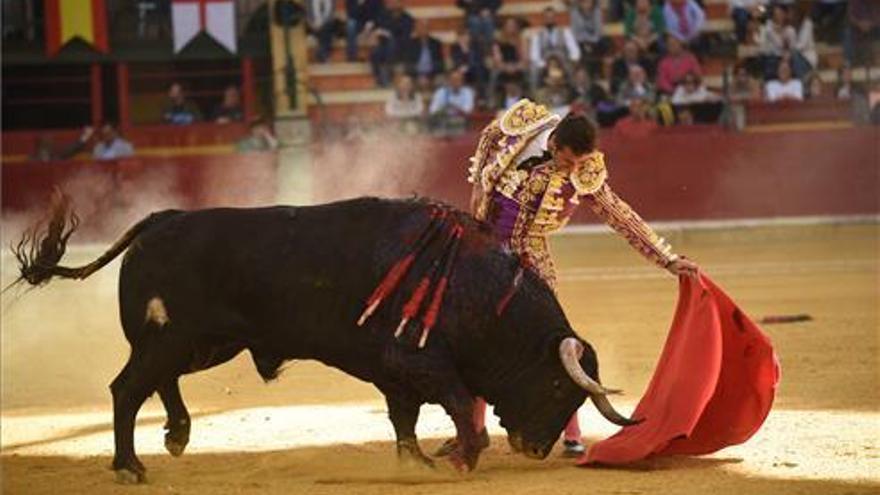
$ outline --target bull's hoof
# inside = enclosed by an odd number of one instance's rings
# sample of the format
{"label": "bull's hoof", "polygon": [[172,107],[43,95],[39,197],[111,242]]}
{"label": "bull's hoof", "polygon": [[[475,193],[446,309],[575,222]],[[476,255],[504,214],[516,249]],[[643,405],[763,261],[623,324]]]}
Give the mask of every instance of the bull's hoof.
{"label": "bull's hoof", "polygon": [[124,485],[133,485],[146,483],[146,478],[145,473],[131,470],[127,468],[115,470],[116,483]]}
{"label": "bull's hoof", "polygon": [[417,441],[413,440],[403,440],[398,441],[397,448],[398,458],[403,464],[413,466],[433,468],[435,467],[434,462],[423,453],[419,447]]}
{"label": "bull's hoof", "polygon": [[[458,449],[458,442],[457,438],[450,438],[443,443],[433,454],[436,457],[445,457],[450,455]],[[476,443],[476,447],[479,453],[490,446],[490,438],[486,429],[484,428],[477,436]]]}
{"label": "bull's hoof", "polygon": [[460,449],[457,449],[447,456],[448,460],[457,471],[464,474],[471,472],[475,469],[477,462],[476,456],[471,456],[471,458],[461,453]]}
{"label": "bull's hoof", "polygon": [[189,440],[189,436],[188,432],[176,432],[170,431],[166,433],[164,444],[166,449],[172,456],[177,457],[181,456],[184,452]]}

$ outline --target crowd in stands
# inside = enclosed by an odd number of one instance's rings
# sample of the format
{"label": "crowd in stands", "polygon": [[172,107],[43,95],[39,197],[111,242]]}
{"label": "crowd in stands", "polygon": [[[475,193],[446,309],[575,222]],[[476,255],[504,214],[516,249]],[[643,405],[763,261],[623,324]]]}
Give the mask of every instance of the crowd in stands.
{"label": "crowd in stands", "polygon": [[[91,126],[84,127],[79,137],[71,143],[56,145],[49,135],[41,135],[36,140],[34,151],[27,157],[32,161],[46,162],[56,160],[67,160],[87,151],[92,142],[91,156],[95,161],[114,160],[130,157],[135,154],[134,146],[122,136],[118,126],[110,121],[100,125],[98,132]],[[169,85],[166,103],[162,111],[162,123],[174,126],[186,126],[201,122],[224,124],[236,122],[244,122],[245,118],[241,102],[240,89],[233,84],[224,89],[221,100],[211,111],[207,120],[199,106],[188,97],[182,83],[174,82]],[[276,150],[280,144],[272,133],[270,123],[261,117],[248,122],[248,133],[234,144],[236,151],[240,153],[270,151]]]}
{"label": "crowd in stands", "polygon": [[[872,63],[872,42],[880,37],[880,0],[728,0],[733,32],[708,33],[707,16],[702,0],[611,0],[604,12],[600,0],[564,0],[565,13],[548,6],[542,13],[541,24],[532,26],[516,16],[499,17],[500,0],[456,0],[463,13],[462,24],[448,48],[432,35],[427,19],[415,19],[398,0],[346,0],[345,6],[346,54],[350,61],[359,60],[359,46],[366,45],[377,86],[394,88],[386,107],[387,115],[413,130],[423,126],[442,134],[459,132],[472,112],[497,112],[527,95],[562,114],[574,108],[594,116],[604,126],[615,126],[631,136],[649,132],[657,125],[725,122],[740,128],[744,123],[743,104],[754,101],[779,102],[818,98],[863,99],[868,106],[868,88],[853,82],[853,69]],[[725,70],[726,76],[707,86],[703,64],[723,42],[731,42],[742,56]],[[843,47],[844,60],[836,78],[822,77],[816,40]],[[335,0],[310,0],[308,9],[323,12],[323,23],[343,22],[327,12],[335,12]],[[606,17],[623,24],[624,38],[616,43],[606,36]],[[324,38],[316,55],[319,62],[328,59],[331,43]],[[311,29],[320,40],[323,24],[313,24]]]}

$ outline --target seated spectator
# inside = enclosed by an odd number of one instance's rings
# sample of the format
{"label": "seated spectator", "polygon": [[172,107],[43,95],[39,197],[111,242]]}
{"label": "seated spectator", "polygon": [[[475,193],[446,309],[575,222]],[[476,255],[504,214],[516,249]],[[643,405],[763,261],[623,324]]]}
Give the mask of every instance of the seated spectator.
{"label": "seated spectator", "polygon": [[795,31],[795,39],[792,51],[804,59],[800,63],[806,62],[804,73],[811,71],[818,68],[818,55],[814,39],[814,29],[812,20],[807,15],[807,4],[799,4],[793,9],[792,20],[792,26]]}
{"label": "seated spectator", "polygon": [[608,101],[610,99],[605,89],[599,84],[593,81],[589,72],[585,68],[581,67],[576,70],[572,82],[572,97],[573,101],[582,105],[587,108],[596,108],[601,104]]}
{"label": "seated spectator", "polygon": [[176,82],[171,84],[168,93],[169,102],[163,112],[163,119],[165,123],[176,125],[188,125],[201,120],[201,114],[197,106],[186,98],[185,93],[181,84]]}
{"label": "seated spectator", "polygon": [[712,101],[717,101],[718,96],[708,90],[702,82],[699,76],[693,73],[687,73],[677,87],[671,98],[672,105],[687,105]]}
{"label": "seated spectator", "polygon": [[497,87],[499,83],[505,85],[509,82],[522,82],[526,66],[526,58],[523,46],[523,39],[519,22],[516,18],[510,17],[504,21],[501,32],[492,47],[491,58],[491,68],[488,92],[490,98],[496,98]]}
{"label": "seated spectator", "polygon": [[470,33],[473,40],[480,45],[481,49],[485,51],[490,47],[494,39],[495,33],[496,15],[502,4],[501,0],[456,0],[456,5],[464,11],[467,29]]}
{"label": "seated spectator", "polygon": [[231,85],[224,90],[223,100],[214,112],[213,119],[216,123],[224,124],[225,123],[242,121],[244,117],[242,108],[240,94],[237,86]]}
{"label": "seated spectator", "polygon": [[656,91],[652,84],[648,82],[647,75],[644,69],[637,65],[633,65],[630,68],[629,78],[620,86],[617,96],[617,102],[620,106],[627,107],[630,105],[631,101],[637,99],[652,103],[656,100]]}
{"label": "seated spectator", "polygon": [[880,39],[880,3],[876,0],[850,0],[846,27],[844,33],[844,50],[845,56],[850,65],[872,65],[876,56],[870,45]]}
{"label": "seated spectator", "polygon": [[401,0],[392,0],[391,7],[380,16],[376,23],[376,27],[372,32],[372,43],[373,47],[370,54],[370,62],[374,77],[378,86],[385,87],[391,82],[391,66],[401,60],[401,52],[412,35],[414,19],[409,13],[404,10]]}
{"label": "seated spectator", "polygon": [[694,0],[667,0],[664,7],[664,17],[666,32],[674,36],[686,44],[691,45],[697,42],[703,28],[705,21],[705,13],[698,3]]}
{"label": "seated spectator", "polygon": [[676,114],[677,124],[681,126],[691,126],[695,124],[695,119],[693,113],[689,107],[682,107]]}
{"label": "seated spectator", "polygon": [[752,101],[756,101],[760,99],[761,95],[760,83],[750,75],[745,64],[740,63],[735,67],[733,76],[730,87],[729,93],[731,101],[739,102]]}
{"label": "seated spectator", "polygon": [[565,73],[560,63],[549,60],[543,86],[536,92],[535,97],[536,102],[548,107],[550,111],[559,115],[563,116],[568,113],[568,108],[571,101],[571,92],[566,77]]}
{"label": "seated spectator", "polygon": [[650,114],[648,101],[636,97],[629,102],[629,115],[618,120],[613,129],[615,134],[625,138],[641,138],[649,135],[656,131],[658,125]]}
{"label": "seated spectator", "polygon": [[67,160],[73,157],[84,149],[94,133],[94,129],[90,126],[85,126],[77,140],[58,149],[55,148],[54,143],[51,137],[47,135],[42,135],[37,138],[35,149],[28,157],[29,161],[46,162],[57,160]]}
{"label": "seated spectator", "polygon": [[819,73],[815,71],[808,74],[803,81],[803,85],[805,94],[805,98],[812,99],[820,99],[826,96],[826,89]]}
{"label": "seated spectator", "polygon": [[847,15],[847,0],[818,0],[813,4],[813,8],[811,16],[816,26],[817,38],[829,43],[838,44],[841,40],[841,34],[843,31]]}
{"label": "seated spectator", "polygon": [[121,137],[114,125],[110,123],[105,123],[101,128],[98,142],[93,149],[93,158],[97,160],[113,160],[128,157],[134,155],[134,149],[131,143]]}
{"label": "seated spectator", "polygon": [[864,86],[853,81],[853,73],[851,67],[845,65],[838,70],[838,83],[835,92],[835,98],[842,100],[848,100],[858,95],[865,95],[865,90]]}
{"label": "seated spectator", "polygon": [[692,73],[696,75],[701,75],[701,68],[697,59],[691,52],[686,49],[682,41],[674,34],[670,34],[667,38],[667,53],[660,61],[657,73],[657,87],[659,91],[669,95],[674,91],[676,86],[684,77],[687,73]]}
{"label": "seated spectator", "polygon": [[489,71],[485,64],[485,57],[483,54],[483,45],[473,40],[468,30],[462,29],[457,33],[457,37],[450,50],[450,57],[453,71],[459,69],[464,71],[465,82],[475,88],[476,88],[478,95],[484,96],[489,76]]}
{"label": "seated spectator", "polygon": [[433,81],[434,77],[445,72],[445,65],[441,41],[430,35],[429,25],[426,20],[421,19],[416,22],[414,33],[404,48],[404,60],[408,74],[417,78],[426,77]]}
{"label": "seated spectator", "polygon": [[504,96],[501,107],[501,110],[507,110],[526,96],[521,82],[512,80],[505,83],[504,90]]}
{"label": "seated spectator", "polygon": [[775,5],[771,11],[771,15],[762,28],[760,34],[760,51],[764,60],[764,79],[773,79],[778,71],[778,67],[783,59],[790,59],[796,77],[803,77],[809,71],[809,62],[794,49],[797,43],[797,32],[788,22],[788,12],[786,8],[780,5]]}
{"label": "seated spectator", "polygon": [[467,118],[473,112],[475,104],[475,94],[473,89],[465,85],[463,72],[459,70],[450,70],[447,75],[445,83],[434,92],[429,110],[431,128],[436,132],[443,135],[454,134],[460,134],[466,130]]}
{"label": "seated spectator", "polygon": [[616,94],[620,86],[629,76],[631,67],[635,65],[642,67],[649,76],[652,76],[654,67],[650,60],[642,55],[638,46],[634,40],[628,40],[624,42],[621,55],[613,61],[612,66],[610,88],[612,93]]}
{"label": "seated spectator", "polygon": [[555,55],[566,64],[566,72],[571,73],[570,68],[581,59],[581,51],[570,28],[566,26],[559,26],[555,9],[551,7],[546,7],[543,12],[544,24],[533,33],[531,38],[529,59],[530,63],[530,84],[533,90],[537,88],[549,57]]}
{"label": "seated spectator", "polygon": [[745,43],[747,39],[747,34],[749,21],[760,19],[764,10],[769,2],[769,0],[729,0],[731,16],[733,20],[737,39],[741,43]]}
{"label": "seated spectator", "polygon": [[236,149],[238,153],[261,152],[273,151],[278,148],[279,144],[277,140],[272,133],[268,122],[262,119],[256,119],[249,124],[249,135],[240,140],[236,144]]}
{"label": "seated spectator", "polygon": [[370,35],[384,11],[384,5],[382,0],[346,0],[346,51],[348,61],[353,62],[358,60],[358,42],[361,37]]}
{"label": "seated spectator", "polygon": [[792,71],[789,65],[785,63],[780,63],[778,67],[778,78],[767,82],[765,86],[765,97],[768,102],[787,101],[802,101],[804,98],[804,91],[802,82],[798,79],[792,78]]}
{"label": "seated spectator", "polygon": [[665,23],[662,9],[650,0],[636,0],[633,8],[626,9],[624,20],[624,33],[626,38],[633,41],[643,53],[658,53],[665,49],[663,45],[663,38],[665,31]]}
{"label": "seated spectator", "polygon": [[572,33],[581,51],[581,57],[587,64],[592,73],[598,73],[602,55],[604,56],[608,48],[608,40],[603,34],[603,25],[602,10],[598,0],[566,0],[568,8]]}
{"label": "seated spectator", "polygon": [[394,91],[386,102],[385,107],[386,116],[396,119],[417,119],[423,116],[424,110],[424,103],[415,92],[414,84],[411,77],[404,75],[398,78]]}
{"label": "seated spectator", "polygon": [[308,32],[316,38],[317,44],[316,58],[317,62],[322,63],[326,62],[331,52],[333,38],[337,28],[337,20],[335,17],[335,0],[308,0],[305,5],[307,18],[307,26]]}

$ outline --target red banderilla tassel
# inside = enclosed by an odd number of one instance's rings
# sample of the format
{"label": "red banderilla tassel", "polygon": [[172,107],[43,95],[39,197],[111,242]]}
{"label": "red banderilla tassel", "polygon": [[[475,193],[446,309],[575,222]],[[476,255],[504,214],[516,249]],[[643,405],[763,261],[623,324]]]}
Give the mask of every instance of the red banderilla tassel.
{"label": "red banderilla tassel", "polygon": [[362,327],[365,322],[375,311],[384,299],[394,290],[413,263],[415,259],[445,223],[444,221],[447,214],[446,210],[439,210],[435,208],[431,212],[430,221],[407,255],[392,266],[383,279],[367,300],[366,308],[358,320],[357,325]]}
{"label": "red banderilla tassel", "polygon": [[497,316],[501,316],[521,283],[524,273],[523,266],[519,265],[510,286],[504,296],[500,299],[496,309]]}
{"label": "red banderilla tassel", "polygon": [[432,329],[437,320],[450,275],[452,271],[460,242],[464,229],[461,225],[456,225],[454,233],[454,241],[451,247],[444,265],[439,282],[436,287],[429,307],[422,320],[423,325],[423,329],[419,340],[418,347],[423,348]]}
{"label": "red banderilla tassel", "polygon": [[404,306],[402,310],[402,320],[395,332],[394,336],[399,337],[402,333],[408,321],[412,318],[416,316],[427,293],[429,286],[430,279],[429,276],[424,276],[409,300]]}

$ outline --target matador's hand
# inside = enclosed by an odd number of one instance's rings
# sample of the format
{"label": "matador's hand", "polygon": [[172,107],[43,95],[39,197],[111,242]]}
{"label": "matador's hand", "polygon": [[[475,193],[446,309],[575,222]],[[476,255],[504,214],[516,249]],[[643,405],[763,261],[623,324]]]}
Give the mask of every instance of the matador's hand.
{"label": "matador's hand", "polygon": [[678,257],[675,261],[671,262],[666,268],[670,273],[677,276],[684,275],[692,277],[696,277],[700,267],[692,261],[684,257]]}

